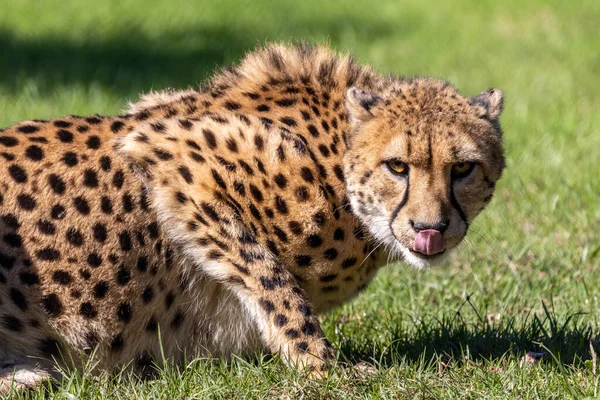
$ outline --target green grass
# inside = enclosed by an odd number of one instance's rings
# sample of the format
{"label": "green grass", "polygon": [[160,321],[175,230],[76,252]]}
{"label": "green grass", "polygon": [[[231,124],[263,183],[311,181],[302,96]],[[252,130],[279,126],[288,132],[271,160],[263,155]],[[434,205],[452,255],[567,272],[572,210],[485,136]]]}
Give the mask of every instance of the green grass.
{"label": "green grass", "polygon": [[[277,358],[230,362],[195,360],[183,369],[166,368],[156,379],[140,381],[124,375],[94,377],[76,372],[54,387],[29,393],[30,398],[310,398],[380,397],[385,398],[543,398],[592,397],[599,396],[600,371],[592,357],[600,350],[600,39],[600,1],[418,1],[327,2],[323,1],[191,1],[177,6],[155,0],[65,1],[0,0],[0,127],[27,118],[47,118],[68,114],[116,114],[141,91],[195,85],[211,74],[218,65],[235,63],[245,51],[268,40],[306,39],[329,42],[334,48],[350,51],[379,70],[404,75],[429,75],[448,79],[469,96],[494,85],[505,92],[506,106],[503,118],[508,167],[492,203],[472,228],[466,243],[447,266],[421,272],[397,264],[382,270],[373,284],[353,302],[323,317],[324,329],[347,364],[366,362],[374,366],[373,373],[358,375],[343,367],[325,382],[315,382],[283,367]],[[528,351],[547,351],[550,355],[533,367],[521,368],[518,361]]]}

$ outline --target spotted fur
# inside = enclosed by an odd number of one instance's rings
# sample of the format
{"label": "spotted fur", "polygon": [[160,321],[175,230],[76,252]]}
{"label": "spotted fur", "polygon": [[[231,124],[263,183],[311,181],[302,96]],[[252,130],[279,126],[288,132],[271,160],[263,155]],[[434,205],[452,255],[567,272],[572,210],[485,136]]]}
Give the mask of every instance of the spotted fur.
{"label": "spotted fur", "polygon": [[[149,94],[120,117],[69,117],[48,121],[26,121],[0,132],[0,356],[7,366],[0,373],[5,387],[15,367],[27,376],[25,386],[35,380],[24,372],[40,369],[39,378],[48,375],[54,362],[75,364],[94,354],[99,371],[131,363],[141,368],[162,350],[169,359],[181,361],[186,357],[246,355],[265,350],[280,353],[287,362],[323,373],[332,355],[315,315],[348,300],[365,287],[389,255],[402,257],[420,267],[436,261],[411,252],[414,220],[429,224],[447,220],[446,240],[448,250],[459,244],[473,219],[488,203],[504,166],[498,117],[502,106],[502,93],[493,89],[469,100],[445,82],[425,78],[411,79],[384,77],[342,55],[321,47],[272,45],[248,54],[239,67],[223,71],[200,89]],[[394,176],[384,164],[391,158],[400,158],[410,165],[408,176]],[[451,177],[453,164],[473,161],[474,171],[457,181]]]}

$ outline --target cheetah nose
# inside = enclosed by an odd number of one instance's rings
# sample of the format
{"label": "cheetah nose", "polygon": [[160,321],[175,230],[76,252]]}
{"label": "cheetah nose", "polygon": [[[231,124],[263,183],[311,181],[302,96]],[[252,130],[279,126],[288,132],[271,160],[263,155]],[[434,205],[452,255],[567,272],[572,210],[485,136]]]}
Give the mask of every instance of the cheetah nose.
{"label": "cheetah nose", "polygon": [[443,252],[444,250],[444,240],[441,231],[430,229],[419,231],[414,241],[413,250],[426,255],[431,255]]}

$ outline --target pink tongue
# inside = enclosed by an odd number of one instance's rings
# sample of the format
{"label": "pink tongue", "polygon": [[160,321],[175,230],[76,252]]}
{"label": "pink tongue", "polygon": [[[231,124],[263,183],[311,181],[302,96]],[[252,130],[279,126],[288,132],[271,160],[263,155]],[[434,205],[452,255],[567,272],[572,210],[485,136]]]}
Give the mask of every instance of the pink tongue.
{"label": "pink tongue", "polygon": [[419,232],[415,239],[413,250],[421,253],[426,255],[430,255],[439,253],[444,250],[444,240],[442,234],[436,230],[429,229],[427,230],[423,230]]}

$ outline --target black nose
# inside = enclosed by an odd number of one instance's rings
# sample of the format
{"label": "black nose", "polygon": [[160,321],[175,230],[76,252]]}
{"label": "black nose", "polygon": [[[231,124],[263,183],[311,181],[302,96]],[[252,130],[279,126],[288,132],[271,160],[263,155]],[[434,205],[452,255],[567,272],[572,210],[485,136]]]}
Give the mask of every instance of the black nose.
{"label": "black nose", "polygon": [[409,220],[409,223],[413,229],[417,232],[419,232],[422,230],[426,230],[430,229],[432,230],[436,230],[442,233],[448,228],[449,223],[449,219],[444,219],[446,220],[435,222],[437,223],[432,224],[428,224],[420,222],[414,222],[413,220]]}

